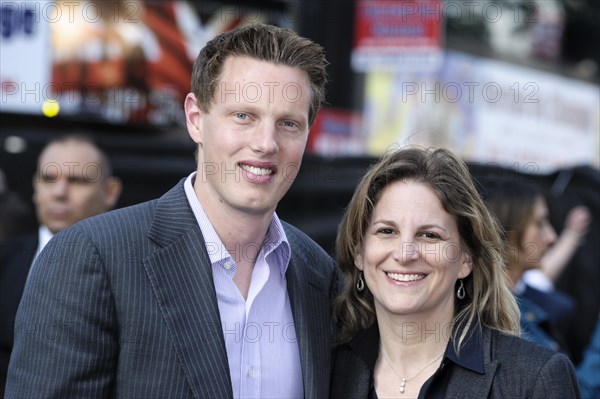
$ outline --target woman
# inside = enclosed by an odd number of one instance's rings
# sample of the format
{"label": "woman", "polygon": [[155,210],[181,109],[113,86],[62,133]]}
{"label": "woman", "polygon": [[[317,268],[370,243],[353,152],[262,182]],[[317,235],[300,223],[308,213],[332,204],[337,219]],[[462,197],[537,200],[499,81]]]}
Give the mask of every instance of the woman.
{"label": "woman", "polygon": [[562,399],[579,396],[573,367],[566,357],[516,337],[514,329],[520,324],[518,308],[506,282],[498,227],[480,198],[464,163],[447,150],[406,149],[389,153],[369,170],[358,186],[341,223],[337,240],[337,262],[345,278],[345,287],[335,306],[338,328],[338,339],[333,366],[331,398],[423,397],[498,398],[538,397]]}
{"label": "woman", "polygon": [[525,271],[540,269],[543,257],[556,239],[556,233],[549,221],[549,213],[546,201],[541,192],[533,185],[515,181],[508,181],[495,184],[488,189],[486,195],[486,202],[503,228],[504,247],[509,284],[517,298],[521,314],[522,337],[555,350],[568,351],[564,339],[572,321],[575,305],[571,298],[557,291],[549,292],[540,291],[521,282]]}

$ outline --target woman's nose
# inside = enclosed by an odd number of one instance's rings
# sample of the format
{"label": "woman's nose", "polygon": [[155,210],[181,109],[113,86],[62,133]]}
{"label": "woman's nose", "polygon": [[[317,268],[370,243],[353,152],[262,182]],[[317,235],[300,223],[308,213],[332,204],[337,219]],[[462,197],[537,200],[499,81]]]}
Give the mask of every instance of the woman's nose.
{"label": "woman's nose", "polygon": [[401,263],[407,263],[413,261],[419,257],[420,250],[417,243],[412,241],[402,241],[394,251],[394,259]]}

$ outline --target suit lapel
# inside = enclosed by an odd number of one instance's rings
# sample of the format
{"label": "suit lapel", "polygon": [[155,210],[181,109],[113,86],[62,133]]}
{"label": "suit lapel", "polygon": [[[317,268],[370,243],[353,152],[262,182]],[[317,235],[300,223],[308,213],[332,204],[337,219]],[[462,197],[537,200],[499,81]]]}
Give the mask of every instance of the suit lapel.
{"label": "suit lapel", "polygon": [[446,395],[447,398],[487,398],[489,394],[498,364],[498,361],[485,364],[485,374],[483,375],[473,371],[458,366],[453,370],[447,390]]}
{"label": "suit lapel", "polygon": [[328,396],[328,388],[330,353],[330,336],[329,323],[330,317],[329,300],[327,296],[328,288],[321,280],[322,280],[307,264],[306,260],[295,247],[293,236],[286,231],[292,250],[292,254],[289,266],[286,273],[287,285],[296,332],[300,354],[303,376],[304,394],[305,398],[320,398]]}
{"label": "suit lapel", "polygon": [[446,398],[488,398],[498,365],[498,360],[492,361],[491,350],[491,331],[487,329],[483,329],[483,336],[484,366],[484,375],[459,366],[455,366],[446,393]]}
{"label": "suit lapel", "polygon": [[212,397],[232,398],[232,392],[227,357],[210,263],[202,235],[186,198],[182,181],[172,190],[163,196],[158,202],[153,224],[149,231],[149,237],[161,247],[143,262],[165,321],[166,327],[173,340],[173,344],[195,397],[200,398]]}

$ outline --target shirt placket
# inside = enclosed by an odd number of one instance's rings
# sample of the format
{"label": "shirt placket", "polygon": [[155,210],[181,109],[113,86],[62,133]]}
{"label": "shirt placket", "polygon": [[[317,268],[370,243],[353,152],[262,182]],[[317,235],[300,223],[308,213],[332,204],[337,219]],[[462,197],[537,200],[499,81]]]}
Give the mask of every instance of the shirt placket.
{"label": "shirt placket", "polygon": [[241,384],[241,390],[243,397],[252,398],[256,398],[260,397],[261,366],[260,359],[260,348],[259,341],[261,332],[259,326],[255,323],[247,323],[244,327],[241,358],[242,373]]}

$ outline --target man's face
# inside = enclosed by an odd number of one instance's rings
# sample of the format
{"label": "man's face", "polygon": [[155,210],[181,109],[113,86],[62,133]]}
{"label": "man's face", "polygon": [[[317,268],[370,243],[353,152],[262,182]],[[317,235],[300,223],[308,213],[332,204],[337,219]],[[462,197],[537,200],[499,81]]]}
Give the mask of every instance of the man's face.
{"label": "man's face", "polygon": [[118,194],[111,189],[111,184],[100,162],[100,155],[96,148],[88,143],[74,140],[64,142],[54,143],[45,149],[39,158],[38,169],[34,182],[34,193],[33,197],[39,222],[48,227],[51,232],[56,233],[82,219],[99,214],[111,208],[117,200]]}
{"label": "man's face", "polygon": [[289,188],[297,174],[306,144],[309,130],[308,118],[311,95],[308,77],[301,69],[258,60],[249,57],[231,56],[225,62],[217,91],[208,112],[200,111],[193,93],[186,98],[186,111],[189,134],[198,145],[198,174],[196,178],[196,187],[201,179],[202,189],[196,190],[203,206],[209,214],[225,207],[225,211],[234,214],[270,215]]}

